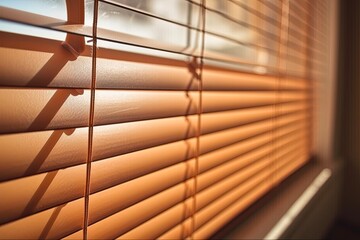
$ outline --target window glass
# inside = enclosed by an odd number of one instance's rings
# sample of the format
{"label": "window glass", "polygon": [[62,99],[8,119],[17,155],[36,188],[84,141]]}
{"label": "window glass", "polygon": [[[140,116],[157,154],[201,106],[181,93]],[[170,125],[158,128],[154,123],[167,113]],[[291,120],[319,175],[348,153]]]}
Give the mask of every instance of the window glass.
{"label": "window glass", "polygon": [[[62,21],[66,21],[67,19],[66,3],[65,0],[31,0],[31,5],[29,0],[2,0],[0,3],[0,7],[5,7],[28,12],[48,17],[56,18]],[[28,35],[59,40],[63,40],[67,34],[62,32],[50,30],[45,29],[7,21],[5,20],[0,20],[0,31],[3,31]]]}
{"label": "window glass", "polygon": [[0,2],[0,6],[5,7],[11,8],[32,13],[41,15],[55,18],[63,20],[67,20],[66,4],[65,0],[30,0],[32,1],[26,0],[3,0],[1,1]]}

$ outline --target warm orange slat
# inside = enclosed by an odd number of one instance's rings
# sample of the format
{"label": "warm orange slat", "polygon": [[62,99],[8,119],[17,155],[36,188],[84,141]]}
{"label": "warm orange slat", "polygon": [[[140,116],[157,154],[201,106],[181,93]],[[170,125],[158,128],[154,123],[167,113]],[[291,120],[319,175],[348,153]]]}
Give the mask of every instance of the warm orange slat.
{"label": "warm orange slat", "polygon": [[[238,199],[234,204],[222,211],[214,217],[210,219],[210,222],[206,224],[198,230],[193,233],[194,239],[207,239],[211,237],[211,235],[215,233],[218,228],[223,226],[228,222],[240,212],[244,210],[251,204],[255,201],[262,195],[268,191],[270,187],[270,183],[266,181],[259,182],[255,188],[251,190]],[[170,230],[162,235],[157,238],[159,239],[183,239],[191,234],[192,224],[192,219],[188,219],[181,223],[181,227],[178,226]],[[224,218],[224,214],[231,215],[230,217]],[[117,239],[123,239],[121,237]]]}
{"label": "warm orange slat", "polygon": [[[178,142],[136,152],[112,158],[94,162],[92,164],[92,179],[91,186],[92,192],[95,192],[135,178],[161,169],[190,159],[194,157],[195,139],[191,139],[186,142]],[[232,145],[226,146],[215,151],[205,152],[199,159],[199,167],[206,170],[216,166],[235,157],[261,146],[269,141],[269,133],[264,133]],[[139,159],[146,159],[146,161],[139,161]],[[202,164],[202,162],[206,162],[206,164]]]}
{"label": "warm orange slat", "polygon": [[237,90],[276,90],[278,80],[276,77],[260,75],[242,73],[230,72],[232,71],[206,70],[206,68],[203,72],[203,82],[205,90],[228,90],[232,91]]}
{"label": "warm orange slat", "polygon": [[[0,200],[0,238],[11,239],[62,238],[79,239],[83,238],[84,196],[87,167],[91,165],[89,205],[89,224],[87,238],[147,239],[160,237],[166,239],[193,237],[198,240],[208,238],[230,220],[308,161],[310,157],[311,107],[311,82],[304,78],[307,74],[306,55],[308,47],[308,37],[300,26],[309,24],[301,20],[307,13],[300,7],[300,12],[292,13],[294,6],[290,6],[289,29],[289,41],[296,42],[299,49],[286,51],[300,59],[284,56],[288,70],[285,74],[299,76],[278,78],[278,70],[274,65],[277,58],[272,55],[265,67],[275,75],[261,75],[222,69],[222,61],[237,63],[246,70],[257,66],[256,61],[205,48],[204,57],[206,63],[202,70],[202,101],[201,126],[198,150],[197,141],[199,102],[199,82],[188,58],[191,47],[184,52],[183,46],[170,45],[121,32],[98,28],[97,33],[100,38],[165,50],[152,50],[153,56],[102,48],[97,48],[94,130],[91,164],[87,166],[90,98],[90,82],[92,78],[92,50],[88,45],[78,58],[71,55],[58,41],[1,32],[0,54],[8,60],[0,62],[0,110],[0,192],[4,193]],[[0,6],[0,18],[55,30],[92,35],[92,27],[81,24],[70,24],[56,19]],[[261,5],[267,19],[259,19],[260,28],[268,33],[265,22],[273,20],[278,24],[282,3],[265,2]],[[253,45],[261,41],[268,44],[259,46],[274,50],[272,33],[268,36],[256,36],[245,51],[258,51]],[[165,57],[165,51],[180,51],[172,60]],[[233,3],[233,7],[246,11],[250,10]],[[257,30],[246,29],[252,36]],[[221,64],[208,65],[207,60]],[[198,47],[192,54],[201,54]],[[280,33],[274,28],[274,38]],[[223,18],[207,10],[208,14]],[[196,206],[192,202],[196,193]],[[192,216],[196,219],[193,226]]]}
{"label": "warm orange slat", "polygon": [[[131,229],[145,221],[150,219],[168,208],[177,204],[187,197],[189,197],[191,193],[191,189],[193,185],[193,178],[190,181],[180,184],[148,199],[127,209],[101,221],[94,224],[89,227],[89,239],[95,239],[101,237],[109,238],[113,238],[124,232]],[[78,233],[69,237],[70,239],[80,236],[81,232]],[[124,219],[124,217],[127,221],[118,221],[115,219]],[[115,228],[115,222],[117,223]],[[183,211],[181,206],[181,211]]]}
{"label": "warm orange slat", "polygon": [[[97,191],[113,185],[142,175],[169,165],[189,159],[194,156],[194,147],[196,146],[192,138],[191,141],[182,144],[178,143],[170,144],[113,158],[100,161],[93,163],[93,173],[96,176],[92,182],[92,187],[93,191]],[[241,153],[251,149],[264,143],[272,137],[268,133],[266,133],[249,139],[219,150],[211,152],[200,157],[206,159],[206,162],[213,162],[223,158],[226,156],[236,156],[237,152]],[[291,133],[293,130],[298,128],[297,125],[290,125],[287,127],[283,127],[279,129],[279,136]],[[146,162],[142,161],[138,161],[138,159],[143,159],[146,158]],[[216,139],[216,136],[211,136],[211,139]],[[157,154],[158,151],[162,152],[164,154]],[[154,158],[151,156],[160,156]],[[118,171],[123,174],[117,174]],[[177,160],[178,156],[182,157]],[[210,150],[206,150],[205,154]],[[230,152],[234,155],[229,155]]]}
{"label": "warm orange slat", "polygon": [[[100,126],[94,127],[94,149],[93,156],[95,160],[111,157],[165,144],[177,141],[188,139],[195,136],[197,120],[192,125],[188,118],[184,117],[172,118],[139,122],[134,122],[122,124]],[[269,130],[272,125],[272,120],[264,120],[258,122],[249,124],[234,128],[222,131],[221,133],[210,133],[213,134],[219,134],[216,142],[208,142],[205,137],[202,141],[202,146],[213,145],[217,145],[222,142],[224,145],[232,143],[238,139],[237,141]],[[279,124],[293,121],[305,116],[306,113],[300,113],[287,116],[279,117]],[[210,128],[206,129],[202,127],[202,134],[209,135]],[[217,121],[222,120],[218,118],[214,118],[214,125],[223,128],[223,126],[217,125]],[[219,131],[223,129],[216,129]],[[162,130],[167,129],[167,131]]]}
{"label": "warm orange slat", "polygon": [[15,180],[7,181],[0,183],[0,192],[5,194],[0,199],[0,224],[2,224],[16,219],[25,217],[48,208],[63,204],[75,199],[83,196],[85,184],[86,165],[80,165],[75,167],[63,169],[36,175],[24,178],[20,178]]}
{"label": "warm orange slat", "polygon": [[[108,90],[104,91],[98,90],[96,94],[95,119],[95,124],[103,124],[127,122],[140,120],[161,118],[192,115],[198,113],[198,101],[199,97],[197,92],[189,92],[149,91],[114,91]],[[231,104],[221,99],[226,97],[227,93],[220,93],[216,95],[213,93],[203,93],[204,108],[203,109],[204,113],[228,110],[232,110],[242,108],[269,105],[274,104],[275,92],[259,93],[243,93],[239,92],[233,100]],[[236,94],[233,94],[229,97],[233,97]],[[240,103],[240,97],[242,100]]]}
{"label": "warm orange slat", "polygon": [[[175,203],[177,203],[182,200],[184,196],[182,194],[191,192],[190,188],[194,184],[185,183],[185,190],[180,191],[180,190],[175,191],[173,190],[176,186],[150,198],[125,210],[120,212],[92,225],[89,230],[94,232],[92,236],[94,239],[100,236],[113,237],[112,232],[116,231],[117,232],[126,230],[128,227],[137,225],[141,219],[149,219],[158,213],[164,210],[160,210],[167,207],[165,206],[171,206]],[[123,223],[125,228],[120,228],[119,223],[116,219],[125,218],[129,220],[129,221]],[[174,192],[183,193],[178,196],[181,198],[175,201],[173,194],[176,196],[179,194],[174,194]],[[114,228],[113,223],[117,222],[117,226],[118,227]],[[204,201],[209,201],[210,199],[205,198]],[[174,199],[168,202],[169,199]],[[149,204],[156,204],[154,205],[147,205]],[[130,218],[133,219],[130,222]],[[183,183],[179,185],[184,185]],[[146,215],[151,213],[151,215]],[[95,229],[91,230],[90,229]]]}
{"label": "warm orange slat", "polygon": [[[102,88],[137,89],[168,90],[199,90],[198,83],[189,69],[190,63],[179,62],[169,65],[165,63],[154,64],[154,59],[148,59],[145,55],[143,62],[135,62],[125,53],[109,52],[109,50],[101,49],[99,51],[100,58],[97,62],[97,87]],[[206,69],[206,65],[203,74],[203,90],[215,91],[256,90],[276,90],[278,80],[276,77],[243,73],[228,71],[223,71]],[[296,85],[289,85],[281,89],[288,90],[298,89]],[[107,59],[100,56],[106,54]],[[107,73],[112,71],[112,75]]]}
{"label": "warm orange slat", "polygon": [[12,239],[16,240],[21,239],[58,239],[66,236],[82,228],[84,209],[84,201],[82,198],[75,201],[68,202],[64,204],[44,211],[0,226],[0,235],[2,239]]}
{"label": "warm orange slat", "polygon": [[[169,229],[170,229],[178,223],[181,222],[191,215],[192,211],[192,200],[191,198],[185,202],[175,206],[167,211],[159,215],[151,220],[140,226],[118,237],[118,239],[137,239],[156,238],[158,237]],[[254,187],[260,182],[266,179],[269,171],[264,171],[260,172],[253,178],[245,182],[230,192],[230,193],[237,190],[240,191],[240,195],[244,194],[245,192]],[[200,193],[197,197],[197,206],[202,205],[208,204],[209,200],[205,198],[201,198]],[[160,224],[155,224],[155,219]],[[223,196],[227,196],[227,194]]]}
{"label": "warm orange slat", "polygon": [[[140,151],[94,162],[92,164],[92,172],[91,191],[95,192],[135,178],[186,160],[190,159],[195,156],[195,139],[190,139],[185,141],[168,144]],[[203,154],[199,157],[208,164],[204,165],[200,159],[199,164],[200,168],[210,168],[221,164],[221,159],[230,159],[264,144],[272,138],[269,131],[259,135],[231,145],[227,146],[219,142],[218,150],[212,151],[214,149],[203,146]],[[277,136],[281,136],[289,134],[299,128],[299,122],[296,122],[286,125],[279,128]],[[216,141],[216,135],[209,137],[209,141]],[[142,162],[141,159],[148,159]],[[201,137],[206,139],[206,136]]]}
{"label": "warm orange slat", "polygon": [[[152,147],[177,141],[185,140],[195,136],[196,126],[192,126],[189,122],[187,118],[174,118],[172,119],[168,119],[149,121],[138,123],[137,122],[131,123],[94,127],[94,159],[100,159],[104,158],[132,152]],[[270,124],[270,120],[266,120],[258,123],[237,127],[243,131],[229,131],[228,135],[238,135],[239,140],[248,136],[255,135],[268,130]],[[226,130],[221,133],[226,134]],[[166,132],[162,130],[167,129]]]}
{"label": "warm orange slat", "polygon": [[[1,175],[0,180],[5,180],[23,176],[32,175],[41,172],[54,170],[63,167],[84,163],[85,161],[87,149],[87,128],[77,128],[73,129],[69,129],[50,131],[0,135],[0,142],[3,147],[0,153],[2,160],[0,164],[1,168]],[[203,114],[203,129],[209,132],[217,131],[224,127],[230,128],[238,125],[271,117],[274,106],[254,108],[207,114]],[[281,114],[296,112],[306,108],[306,103],[300,102],[288,103],[280,104]],[[16,148],[21,140],[22,144],[22,151],[11,151],[11,149]],[[189,116],[188,120],[196,121],[197,116]]]}
{"label": "warm orange slat", "polygon": [[[6,189],[12,189],[16,186],[23,186],[27,191],[21,191],[21,197],[15,192],[2,199],[4,202],[0,205],[6,207],[2,209],[3,221],[7,222],[7,221],[31,214],[44,209],[55,206],[64,202],[72,200],[81,197],[83,192],[82,187],[84,183],[85,165],[81,165],[79,166],[51,172],[48,174],[42,174],[31,177],[5,182],[0,184],[0,188],[2,188],[9,193],[12,191],[7,191]],[[96,189],[103,189],[112,186],[103,182],[105,176],[109,175],[107,169],[114,169],[111,165],[99,172],[97,170],[96,163],[94,163],[94,178],[92,187],[92,191],[96,191]],[[205,165],[200,161],[200,169],[208,169],[214,167],[216,163],[212,159],[216,156],[211,156],[211,152],[207,158],[205,154],[204,157],[199,158],[207,161]],[[41,194],[41,200],[37,201],[35,205],[33,196],[36,196],[37,185],[36,182],[43,187],[44,183],[48,184],[46,192]],[[163,186],[159,183],[160,190],[170,186],[171,186],[171,179],[173,182],[178,169],[176,165],[172,167],[174,170],[174,174],[170,174],[170,180],[165,182],[170,185]],[[241,154],[241,147],[238,151],[237,147],[232,147],[236,153],[229,152],[225,149],[219,152],[227,153],[226,155],[222,154],[222,160],[225,157],[230,158],[240,150]],[[260,140],[260,144],[263,144],[270,139],[266,135],[261,138],[256,138],[253,140]],[[131,164],[142,171],[145,168],[142,166],[138,166],[131,161]],[[117,179],[115,182],[120,180],[116,173],[115,177],[110,179],[110,183]],[[186,178],[182,173],[176,183],[186,179]],[[293,130],[296,125],[286,130],[283,134],[293,131]],[[25,187],[33,180],[32,188]],[[13,208],[8,208],[10,201],[17,204],[12,204]],[[99,161],[106,164],[105,166],[109,166],[106,161]],[[254,147],[255,141],[252,142],[250,146]],[[123,171],[126,171],[126,167],[125,169],[122,164]],[[257,142],[255,146],[260,146]],[[165,172],[170,171],[165,168]],[[141,179],[136,181],[141,183]],[[151,190],[156,192],[156,188]],[[71,191],[67,192],[69,189],[73,189]],[[59,194],[61,198],[56,197]],[[239,147],[242,143],[238,143]],[[183,164],[185,168],[187,164]],[[30,203],[32,207],[29,209]],[[102,176],[98,174],[103,173]],[[139,164],[143,165],[140,161]],[[68,186],[65,188],[62,186]]]}
{"label": "warm orange slat", "polygon": [[[187,92],[176,91],[172,92],[168,91],[130,91],[108,90],[96,90],[95,117],[95,124],[98,125],[127,122],[170,117],[192,115],[197,113],[199,106],[198,104],[199,96],[197,92]],[[203,113],[243,109],[248,108],[249,113],[258,111],[260,115],[264,108],[264,113],[271,111],[270,105],[274,104],[278,95],[280,95],[279,101],[284,105],[293,105],[300,104],[302,99],[306,99],[306,93],[286,92],[279,94],[270,91],[266,92],[203,92]],[[231,97],[232,101],[228,102]],[[268,108],[264,107],[268,104]]]}
{"label": "warm orange slat", "polygon": [[[52,40],[0,32],[0,37],[2,40],[0,43],[0,54],[6,61],[0,61],[0,76],[1,74],[0,85],[2,86],[37,87],[44,87],[89,88],[91,76],[91,58],[86,56],[79,56],[74,62],[74,56],[68,52],[65,48],[61,46],[61,42]],[[28,63],[31,58],[31,64]],[[18,70],[21,65],[21,71]]]}
{"label": "warm orange slat", "polygon": [[[244,193],[244,189],[240,186],[234,189],[227,194],[207,205],[202,209],[195,214],[195,230],[200,229],[209,221],[211,222],[218,214],[221,214],[222,210],[233,204],[238,204],[244,198],[251,196],[251,192],[256,190],[256,189],[263,184],[267,185],[267,190],[269,190],[271,186],[271,181],[267,181],[263,181],[257,182],[256,186],[252,186],[254,190],[251,188],[247,188]],[[183,228],[182,224],[186,225],[186,223],[192,220],[188,219],[181,224],[176,226],[158,238],[164,239],[185,238],[189,235],[179,235],[184,234],[182,230]],[[292,159],[296,158],[296,157],[300,150],[292,150],[289,155],[285,155],[286,157],[282,162],[286,165],[287,163],[292,162]],[[144,239],[146,238],[143,232],[134,232],[135,235],[131,235],[130,232],[122,236],[124,240],[128,237],[137,237],[140,239]],[[267,177],[269,177],[277,170],[271,167],[271,163],[268,163],[269,168],[263,173],[258,174],[266,174]],[[210,231],[210,235],[217,229],[207,229]],[[201,202],[199,195],[197,202]],[[157,229],[161,229],[160,224]],[[247,206],[248,205],[253,202],[248,202]],[[239,212],[233,213],[238,214]],[[257,176],[255,174],[255,179]],[[143,230],[146,231],[146,228]],[[265,191],[261,193],[265,193]],[[239,209],[241,210],[245,208]]]}
{"label": "warm orange slat", "polygon": [[[147,238],[156,238],[161,234],[168,229],[170,229],[178,224],[186,218],[190,216],[191,210],[189,210],[186,215],[182,214],[183,205],[179,204],[170,209],[154,218],[142,225],[141,225],[130,232],[121,237],[125,238],[138,238],[142,239]],[[217,198],[212,198],[206,195],[206,197],[201,197],[201,192],[197,196],[197,210],[202,209],[200,212],[204,212],[199,216],[206,214],[208,208],[211,209],[213,204],[208,204]],[[298,144],[294,144],[290,149],[283,149],[283,155],[284,159],[288,161],[291,160],[291,156],[295,155],[299,152],[297,148]],[[219,207],[215,208],[216,209],[220,209],[218,208],[225,206],[219,203],[218,199],[213,203]],[[186,206],[191,207],[192,205],[192,199],[188,199]],[[271,168],[266,168],[265,172],[267,176],[271,173]],[[196,224],[201,224],[206,218],[202,218],[204,219]],[[109,218],[108,223],[110,223],[111,218]],[[238,187],[242,188],[243,184]],[[262,180],[266,179],[267,177],[264,177]],[[150,232],[146,231],[152,229]]]}
{"label": "warm orange slat", "polygon": [[88,116],[90,100],[90,93],[88,90],[74,89],[10,89],[2,88],[0,91],[0,109],[2,109],[2,116],[0,119],[0,133],[23,132],[52,129],[80,127],[88,125]]}
{"label": "warm orange slat", "polygon": [[273,180],[272,178],[274,184],[278,184],[295,171],[309,161],[309,155],[305,150],[305,153],[297,160],[287,165],[282,168],[278,169],[277,173],[274,175]]}
{"label": "warm orange slat", "polygon": [[[206,239],[208,238],[228,222],[232,219],[240,212],[244,210],[263,195],[270,190],[270,185],[266,180],[257,186],[253,191],[249,192],[244,196],[240,199],[235,202],[232,206],[228,208],[224,211],[224,210],[214,218],[210,220],[210,222],[198,230],[193,234],[194,239]],[[165,235],[158,238],[161,239],[167,239]]]}
{"label": "warm orange slat", "polygon": [[[88,149],[87,142],[88,128],[75,128],[73,129],[68,129],[49,131],[44,131],[9,134],[4,134],[0,135],[0,144],[1,148],[0,153],[0,181],[23,177],[62,168],[85,163]],[[19,147],[19,143],[21,143],[21,151],[13,151]]]}
{"label": "warm orange slat", "polygon": [[[94,222],[121,210],[133,204],[141,201],[153,195],[170,188],[185,181],[194,175],[195,160],[193,160],[178,164],[166,169],[164,169],[126,183],[113,187],[90,196],[90,222]],[[200,172],[200,176],[198,177],[199,191],[224,177],[237,169],[240,169],[255,160],[269,153],[271,149],[270,146],[261,148],[257,151],[245,155],[237,161],[231,161],[227,164],[213,169],[203,175]],[[104,201],[108,203],[104,206]],[[126,191],[126,195],[122,194]],[[211,181],[208,181],[210,176]]]}
{"label": "warm orange slat", "polygon": [[[112,213],[137,202],[145,199],[150,196],[181,182],[185,181],[194,175],[195,158],[191,160],[174,165],[170,167],[136,179],[126,183],[105,190],[91,196],[91,209],[93,213],[90,216],[90,223],[101,217],[92,218],[93,216],[99,216],[110,215],[112,210]],[[223,163],[219,166],[214,167],[212,162],[205,162],[203,158],[199,160],[199,173],[200,175],[198,179],[199,191],[217,181],[222,177],[229,175],[244,165],[248,164],[246,158],[255,155],[255,159],[260,158],[261,157],[255,154],[268,154],[271,150],[271,144],[267,144],[239,158],[240,159],[245,158],[241,162],[233,160],[227,163]],[[280,143],[284,146],[296,136],[290,136]],[[102,205],[105,200],[108,204],[106,206]],[[203,172],[212,167],[211,171]],[[125,196],[122,194],[125,192],[129,193]]]}

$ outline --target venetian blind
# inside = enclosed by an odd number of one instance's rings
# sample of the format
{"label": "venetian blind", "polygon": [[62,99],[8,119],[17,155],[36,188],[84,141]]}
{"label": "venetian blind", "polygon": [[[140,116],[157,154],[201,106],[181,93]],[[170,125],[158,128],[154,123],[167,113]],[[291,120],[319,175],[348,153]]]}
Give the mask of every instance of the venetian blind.
{"label": "venetian blind", "polygon": [[49,1],[35,0],[30,5],[28,1],[1,1],[0,64],[0,148],[0,239],[35,239],[40,238],[93,239],[208,238],[223,226],[310,159],[311,149],[313,106],[313,72],[320,46],[324,45],[317,36],[323,33],[314,19],[323,19],[327,9],[322,1],[271,1],[151,0],[85,0]]}

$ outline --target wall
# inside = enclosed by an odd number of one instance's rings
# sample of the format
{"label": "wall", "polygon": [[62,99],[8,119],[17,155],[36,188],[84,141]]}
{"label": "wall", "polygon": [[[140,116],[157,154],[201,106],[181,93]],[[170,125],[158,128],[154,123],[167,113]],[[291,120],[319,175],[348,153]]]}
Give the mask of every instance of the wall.
{"label": "wall", "polygon": [[341,14],[340,37],[339,68],[339,95],[337,129],[337,155],[343,159],[344,163],[344,181],[342,198],[341,213],[340,217],[347,222],[360,228],[360,13],[360,1],[356,0],[348,0],[346,1],[341,1]]}

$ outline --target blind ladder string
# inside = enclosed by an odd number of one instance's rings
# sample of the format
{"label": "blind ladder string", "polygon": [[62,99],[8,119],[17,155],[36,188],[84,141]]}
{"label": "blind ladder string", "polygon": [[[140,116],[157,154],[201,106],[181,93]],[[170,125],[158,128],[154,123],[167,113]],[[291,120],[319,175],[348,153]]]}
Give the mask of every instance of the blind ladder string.
{"label": "blind ladder string", "polygon": [[280,105],[281,101],[281,97],[282,81],[286,73],[286,58],[287,48],[286,48],[288,41],[287,42],[288,37],[289,27],[289,0],[281,0],[280,19],[280,28],[279,38],[278,53],[277,70],[278,74],[275,98],[274,115],[272,126],[271,136],[272,146],[272,159],[270,162],[270,168],[272,172],[270,176],[271,180],[272,187],[275,183],[275,176],[277,173],[276,169],[278,157],[278,148],[277,144],[279,135],[278,132],[279,127],[278,123],[278,119],[281,112]]}
{"label": "blind ladder string", "polygon": [[98,0],[94,0],[93,21],[93,26],[92,33],[93,37],[92,42],[92,68],[91,87],[90,85],[91,91],[90,102],[89,123],[88,146],[88,153],[86,167],[86,183],[84,205],[84,212],[83,233],[83,239],[87,240],[87,231],[89,220],[89,198],[90,192],[91,170],[91,166],[93,150],[93,139],[94,117],[95,100],[96,80],[96,68],[97,46],[97,33],[98,11]]}
{"label": "blind ladder string", "polygon": [[196,147],[195,168],[194,179],[193,200],[192,215],[190,239],[194,239],[194,232],[196,228],[196,221],[195,217],[197,205],[197,197],[198,179],[199,167],[200,147],[201,125],[201,118],[203,110],[202,100],[203,82],[203,71],[204,59],[203,61],[205,46],[205,34],[206,12],[206,0],[201,0],[201,7],[200,5],[201,13],[201,18],[202,22],[201,31],[201,48],[199,62],[199,66],[197,63],[197,68],[199,68],[198,81],[199,83],[198,88],[199,95],[198,118],[197,126],[196,143]]}

